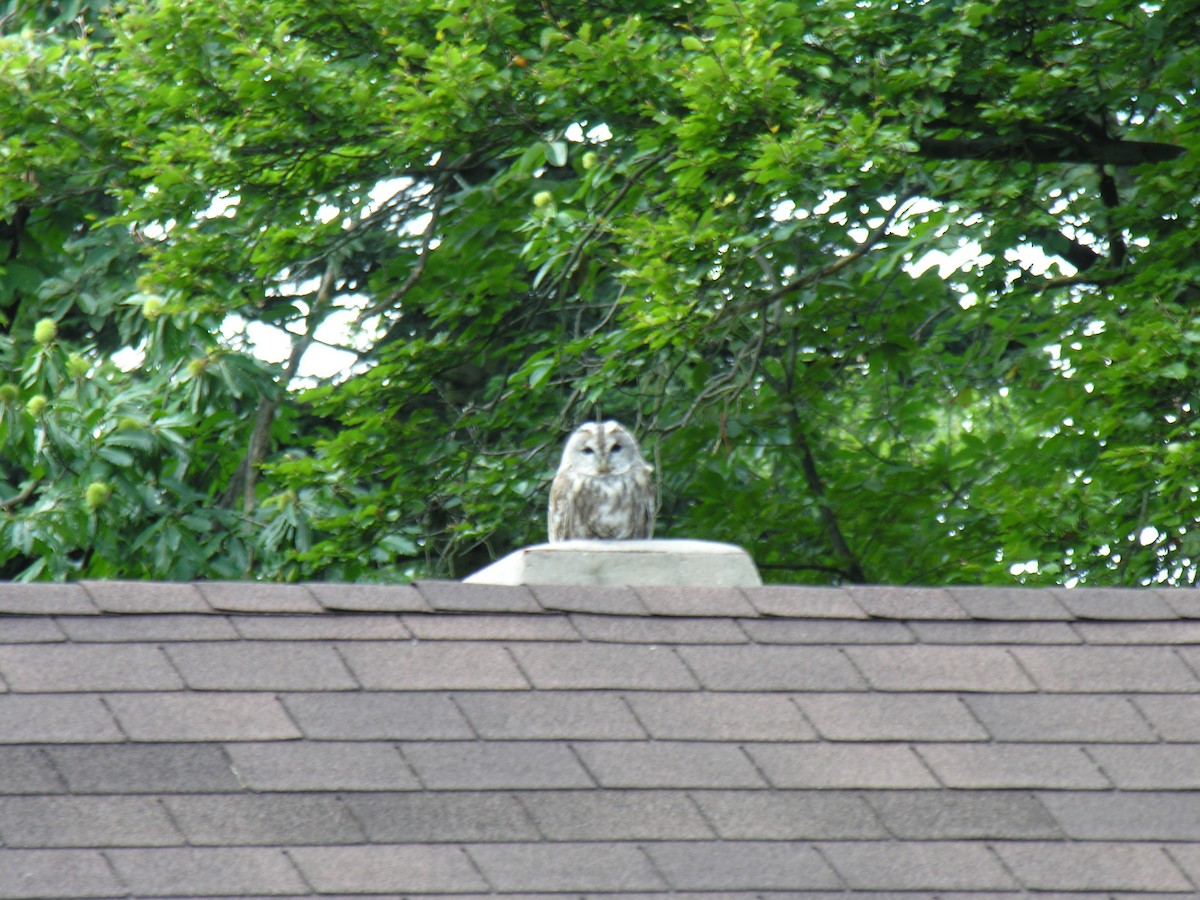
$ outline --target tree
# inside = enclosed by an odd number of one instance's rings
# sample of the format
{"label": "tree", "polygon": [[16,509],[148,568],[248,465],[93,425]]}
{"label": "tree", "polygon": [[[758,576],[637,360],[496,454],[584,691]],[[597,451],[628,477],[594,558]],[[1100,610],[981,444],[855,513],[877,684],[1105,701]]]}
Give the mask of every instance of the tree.
{"label": "tree", "polygon": [[[663,479],[659,533],[745,543],[769,577],[810,581],[1112,583],[1191,580],[1200,540],[1193,417],[1200,350],[1197,224],[1196,4],[1036,3],[680,2],[629,14],[623,5],[596,2],[215,0],[207,4],[132,2],[94,13],[11,13],[0,65],[0,236],[9,242],[0,309],[5,318],[0,537],[8,575],[391,579],[427,573],[460,576],[513,547],[544,539],[544,497],[562,437],[584,417],[617,417],[643,435]],[[315,385],[300,377],[301,361],[340,325],[356,363]],[[249,326],[279,328],[292,343],[284,361],[270,365],[249,352]]]}

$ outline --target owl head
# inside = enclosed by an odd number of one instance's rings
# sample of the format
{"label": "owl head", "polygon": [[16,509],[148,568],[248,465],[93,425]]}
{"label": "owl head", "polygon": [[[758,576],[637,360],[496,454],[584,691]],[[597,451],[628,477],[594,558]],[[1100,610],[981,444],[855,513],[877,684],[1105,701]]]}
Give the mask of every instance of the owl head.
{"label": "owl head", "polygon": [[589,422],[578,427],[569,438],[564,450],[560,469],[570,469],[578,473],[604,476],[611,475],[620,475],[638,467],[645,471],[651,470],[643,458],[636,441],[626,429],[614,420],[603,422]]}

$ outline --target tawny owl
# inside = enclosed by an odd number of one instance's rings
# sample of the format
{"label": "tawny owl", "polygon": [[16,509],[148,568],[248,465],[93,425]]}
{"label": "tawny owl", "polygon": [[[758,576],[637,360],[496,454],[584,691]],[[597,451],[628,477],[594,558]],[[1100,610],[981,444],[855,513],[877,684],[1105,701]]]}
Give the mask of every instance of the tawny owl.
{"label": "tawny owl", "polygon": [[615,421],[585,423],[572,433],[566,444],[560,466],[552,482],[548,515],[549,541],[554,542],[573,539],[644,539],[652,536],[657,503],[655,489],[651,475],[653,468],[646,463],[633,436]]}

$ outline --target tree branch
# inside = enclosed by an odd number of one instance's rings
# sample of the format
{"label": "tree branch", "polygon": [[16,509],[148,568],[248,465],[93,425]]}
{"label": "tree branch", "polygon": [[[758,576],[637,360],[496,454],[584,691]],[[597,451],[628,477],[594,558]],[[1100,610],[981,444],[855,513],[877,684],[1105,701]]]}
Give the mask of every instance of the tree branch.
{"label": "tree branch", "polygon": [[1089,163],[1128,166],[1169,161],[1177,158],[1186,152],[1185,148],[1171,144],[1101,138],[1084,138],[1063,132],[1054,136],[1035,138],[1025,135],[1001,136],[997,135],[971,138],[926,138],[918,140],[919,153],[929,159],[1009,160],[1042,163]]}

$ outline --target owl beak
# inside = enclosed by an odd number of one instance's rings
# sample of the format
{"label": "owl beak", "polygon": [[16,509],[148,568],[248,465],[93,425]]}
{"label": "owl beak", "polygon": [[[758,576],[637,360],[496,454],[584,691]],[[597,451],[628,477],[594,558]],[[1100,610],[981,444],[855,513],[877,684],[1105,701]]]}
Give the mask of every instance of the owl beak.
{"label": "owl beak", "polygon": [[602,463],[597,466],[597,473],[602,475],[606,475],[611,473],[611,468],[610,464],[606,463]]}

